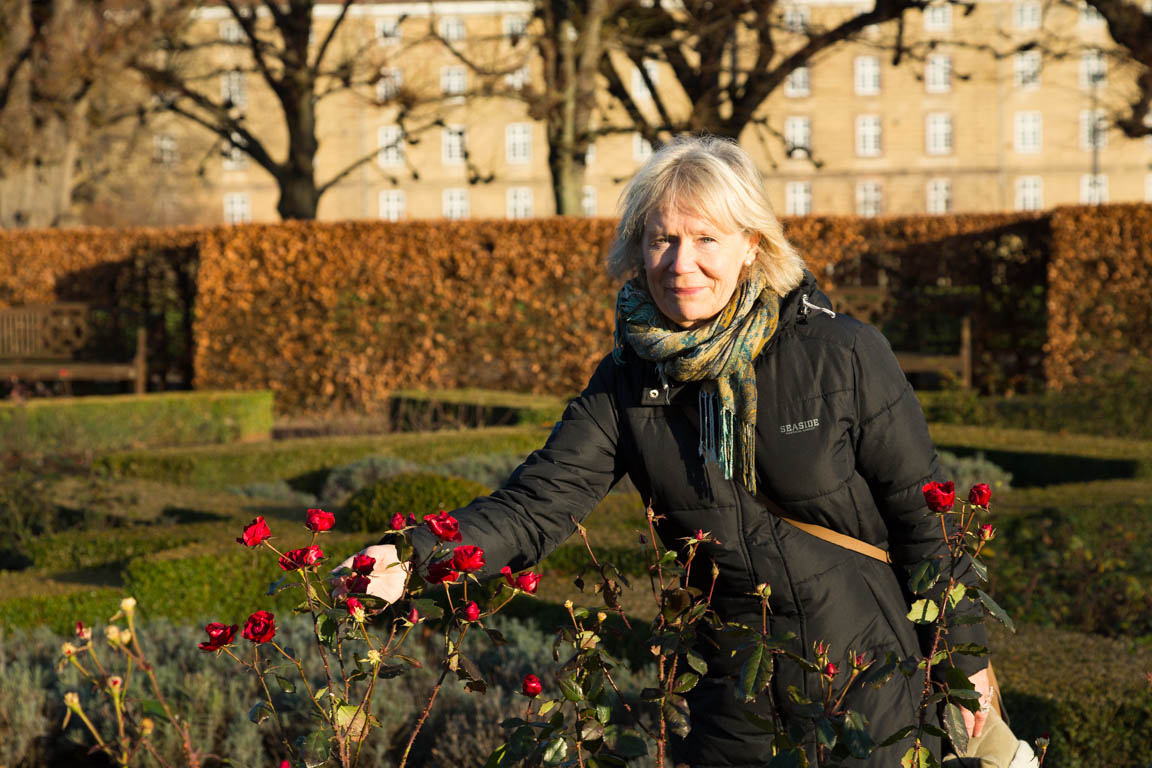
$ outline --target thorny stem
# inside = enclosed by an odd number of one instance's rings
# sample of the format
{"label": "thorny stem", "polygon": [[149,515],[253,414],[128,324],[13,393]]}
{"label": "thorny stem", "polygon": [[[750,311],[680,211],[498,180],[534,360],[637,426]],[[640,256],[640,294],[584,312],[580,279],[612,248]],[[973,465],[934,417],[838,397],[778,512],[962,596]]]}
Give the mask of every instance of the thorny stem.
{"label": "thorny stem", "polygon": [[[299,569],[305,588],[305,594],[313,624],[314,635],[321,660],[323,664],[328,685],[327,689],[330,698],[333,688],[333,677],[325,647],[319,633],[319,625],[316,604],[313,598],[312,589],[307,577],[307,569]],[[341,739],[337,741],[340,753],[339,757],[342,764],[347,764],[347,757],[344,743]],[[325,716],[329,724],[336,730],[334,721],[325,711]]]}
{"label": "thorny stem", "polygon": [[[315,698],[314,693],[310,685],[304,672],[302,663],[290,655],[274,641],[271,641],[274,648],[297,667],[298,673],[310,699],[319,711],[322,717],[331,724],[332,720],[326,711]],[[243,665],[248,666],[245,662],[241,662]],[[234,654],[233,657],[240,661]],[[227,652],[227,648],[223,649]]]}
{"label": "thorny stem", "polygon": [[[276,721],[278,730],[280,731],[282,741],[287,745],[289,744],[287,734],[280,716],[279,712],[273,703],[270,691],[267,685],[266,676],[259,666],[259,645],[253,645],[253,669],[264,691],[266,699]],[[288,746],[291,754],[291,746]]]}
{"label": "thorny stem", "polygon": [[[351,724],[355,724],[361,712],[368,712],[373,695],[380,664],[377,662],[372,664],[372,676],[367,693],[360,703],[351,720]],[[352,762],[353,767],[357,765],[364,740],[364,734],[362,729],[356,748]],[[359,623],[359,627],[370,650],[375,650],[370,636],[364,623]],[[369,725],[366,720],[365,729]],[[396,632],[394,626],[392,632]]]}
{"label": "thorny stem", "polygon": [[604,673],[605,678],[617,694],[620,702],[628,713],[632,716],[633,722],[650,738],[656,739],[656,736],[643,724],[638,715],[627,702],[624,696],[611,676],[609,671],[605,668]]}
{"label": "thorny stem", "polygon": [[[600,572],[602,578],[606,578],[603,567],[594,553],[589,541],[585,527],[577,521],[575,517],[570,515],[570,518],[574,524],[585,545],[587,551],[594,565]],[[626,627],[631,631],[632,627],[622,607],[618,606],[615,610],[620,617]]]}
{"label": "thorny stem", "polygon": [[190,731],[188,727],[170,707],[155,675],[153,666],[144,660],[144,653],[139,641],[139,635],[134,624],[134,617],[131,613],[128,617],[129,630],[131,634],[131,643],[135,650],[137,663],[148,678],[151,688],[169,721],[176,727],[181,737],[183,749],[189,763],[189,768],[199,768],[199,752],[192,747]]}
{"label": "thorny stem", "polygon": [[[447,660],[440,676],[419,719],[407,744],[398,768],[404,768],[415,740],[427,717],[449,671]],[[456,642],[456,646],[458,649],[470,626],[466,624],[463,628]],[[446,597],[451,591],[446,589]]]}

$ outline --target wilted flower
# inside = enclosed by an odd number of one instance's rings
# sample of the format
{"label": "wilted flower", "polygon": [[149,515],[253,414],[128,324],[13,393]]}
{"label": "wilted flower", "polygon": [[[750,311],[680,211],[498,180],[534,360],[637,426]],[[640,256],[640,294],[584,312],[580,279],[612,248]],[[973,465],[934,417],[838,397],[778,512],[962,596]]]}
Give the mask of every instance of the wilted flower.
{"label": "wilted flower", "polygon": [[151,734],[154,731],[155,725],[154,721],[150,717],[145,717],[141,719],[140,727],[142,735],[147,736]]}
{"label": "wilted flower", "polygon": [[61,650],[62,654],[66,657],[70,657],[76,653],[78,649],[73,644],[69,642],[62,643]]}
{"label": "wilted flower", "polygon": [[383,658],[380,652],[375,649],[370,649],[367,654],[367,661],[374,665],[378,665],[382,663]]}
{"label": "wilted flower", "polygon": [[134,613],[137,603],[136,599],[133,597],[126,597],[121,600],[120,607],[120,611],[124,613],[126,616],[130,616]]}
{"label": "wilted flower", "polygon": [[76,621],[75,633],[76,637],[86,641],[91,639],[92,631],[90,627],[86,627],[81,621]]}
{"label": "wilted flower", "polygon": [[121,645],[122,640],[121,635],[122,631],[121,628],[115,625],[108,625],[105,630],[106,638],[110,645],[115,646]]}
{"label": "wilted flower", "polygon": [[363,604],[356,597],[349,597],[346,602],[346,609],[355,622],[362,623],[365,621],[365,610]]}
{"label": "wilted flower", "polygon": [[64,702],[67,708],[78,713],[80,710],[80,701],[77,693],[72,691],[64,693]]}

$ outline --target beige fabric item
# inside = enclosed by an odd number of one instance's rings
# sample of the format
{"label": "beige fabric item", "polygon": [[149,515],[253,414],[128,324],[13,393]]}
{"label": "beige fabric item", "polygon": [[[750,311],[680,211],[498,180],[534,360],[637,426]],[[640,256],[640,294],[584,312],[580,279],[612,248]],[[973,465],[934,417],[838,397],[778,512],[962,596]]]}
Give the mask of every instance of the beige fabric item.
{"label": "beige fabric item", "polygon": [[942,762],[943,768],[1038,768],[1039,762],[1033,750],[1027,742],[1017,739],[1009,727],[994,710],[989,713],[980,735],[970,740],[964,756],[948,755]]}

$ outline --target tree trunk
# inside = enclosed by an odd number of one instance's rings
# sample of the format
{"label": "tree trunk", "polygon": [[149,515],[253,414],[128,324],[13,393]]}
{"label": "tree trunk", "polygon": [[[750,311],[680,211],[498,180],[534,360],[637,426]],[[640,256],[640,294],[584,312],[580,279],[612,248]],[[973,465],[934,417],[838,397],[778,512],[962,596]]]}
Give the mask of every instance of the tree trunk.
{"label": "tree trunk", "polygon": [[555,215],[574,216],[583,216],[583,191],[586,167],[584,162],[578,162],[571,151],[567,151],[559,142],[550,137],[548,159],[555,202]]}
{"label": "tree trunk", "polygon": [[318,148],[318,141],[316,137],[315,104],[311,82],[302,82],[295,85],[288,98],[281,100],[286,113],[289,132],[288,156],[283,166],[283,172],[278,178],[281,196],[278,205],[278,212],[283,220],[298,219],[316,219],[320,195],[315,174],[315,158]]}

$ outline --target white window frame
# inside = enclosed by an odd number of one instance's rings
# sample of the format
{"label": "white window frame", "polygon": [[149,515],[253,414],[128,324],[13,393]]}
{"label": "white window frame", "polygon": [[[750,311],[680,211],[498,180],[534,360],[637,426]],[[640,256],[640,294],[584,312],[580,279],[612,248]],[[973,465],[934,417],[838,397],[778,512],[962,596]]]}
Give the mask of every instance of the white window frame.
{"label": "white window frame", "polygon": [[247,106],[247,97],[246,76],[244,72],[237,70],[221,73],[221,100],[225,103],[231,103],[232,107],[242,109]]}
{"label": "white window frame", "polygon": [[955,139],[953,117],[951,113],[945,112],[934,112],[925,114],[925,151],[927,155],[938,156],[951,155],[954,151]]}
{"label": "white window frame", "polygon": [[464,95],[467,89],[467,67],[462,65],[441,66],[440,73],[441,94],[450,103],[458,103],[464,100]]}
{"label": "white window frame", "polygon": [[650,142],[642,136],[640,132],[633,132],[633,157],[636,162],[646,162],[651,156],[653,152],[653,148]]}
{"label": "white window frame", "polygon": [[788,73],[785,80],[784,91],[786,97],[793,98],[809,97],[811,93],[810,72],[808,66],[799,66]]}
{"label": "white window frame", "polygon": [[1019,111],[1014,114],[1013,122],[1014,150],[1017,154],[1036,154],[1042,152],[1043,142],[1043,126],[1042,113],[1038,111]]}
{"label": "white window frame", "polygon": [[923,15],[924,31],[939,32],[950,31],[952,28],[952,8],[951,4],[944,2],[936,2],[923,8]]}
{"label": "white window frame", "polygon": [[444,126],[441,131],[442,164],[450,166],[460,165],[465,162],[466,146],[466,126],[457,124]]}
{"label": "white window frame", "polygon": [[395,99],[399,91],[403,84],[403,73],[401,69],[394,67],[382,67],[380,71],[380,77],[376,83],[376,94],[378,103],[384,103],[389,101]]}
{"label": "white window frame", "polygon": [[236,224],[252,222],[250,194],[244,192],[226,193],[223,198],[224,220],[226,224]]}
{"label": "white window frame", "polygon": [[378,199],[378,215],[380,219],[388,221],[399,221],[404,219],[406,215],[406,198],[404,190],[398,189],[386,189],[379,192]]}
{"label": "white window frame", "polygon": [[377,18],[374,25],[375,37],[377,44],[383,46],[395,46],[400,44],[401,40],[400,25],[400,21],[399,17],[391,16]]}
{"label": "white window frame", "polygon": [[1080,203],[1087,205],[1099,205],[1109,203],[1109,186],[1107,174],[1082,174],[1080,181]]}
{"label": "white window frame", "polygon": [[467,219],[470,215],[469,189],[465,188],[445,188],[442,193],[442,214],[445,219]]}
{"label": "white window frame", "polygon": [[[631,92],[634,100],[638,102],[647,102],[652,100],[653,96],[651,91],[647,86],[640,68],[633,66],[631,81]],[[655,88],[659,86],[659,69],[657,61],[645,59],[643,63],[643,68]]]}
{"label": "white window frame", "polygon": [[1041,50],[1029,50],[1016,53],[1013,58],[1013,74],[1015,87],[1024,90],[1032,90],[1037,88],[1041,85],[1042,69],[1043,64]]}
{"label": "white window frame", "polygon": [[1043,177],[1036,175],[1016,177],[1014,185],[1015,199],[1015,211],[1027,211],[1040,210],[1044,207],[1043,186]]}
{"label": "white window frame", "polygon": [[1087,91],[1093,88],[1092,75],[1097,73],[1096,88],[1101,90],[1107,86],[1108,76],[1108,61],[1100,49],[1092,49],[1081,54],[1079,66],[1079,80],[1081,89]]}
{"label": "white window frame", "polygon": [[812,133],[810,117],[793,115],[785,118],[784,128],[785,150],[788,157],[795,159],[805,159],[811,156]]}
{"label": "white window frame", "polygon": [[530,82],[530,67],[526,64],[509,72],[504,76],[505,84],[508,88],[515,90],[521,90],[528,86]]}
{"label": "white window frame", "polygon": [[246,36],[243,27],[237,19],[233,18],[222,19],[219,25],[219,37],[222,42],[229,44],[239,44],[245,42]]}
{"label": "white window frame", "polygon": [[1097,27],[1106,25],[1106,21],[1102,14],[1093,6],[1082,0],[1078,4],[1078,25],[1082,27]]}
{"label": "white window frame", "polygon": [[873,180],[865,180],[856,182],[856,212],[858,216],[867,217],[874,217],[883,215],[884,193],[882,181]]}
{"label": "white window frame", "polygon": [[801,34],[806,32],[810,23],[810,12],[807,6],[795,4],[789,4],[784,7],[782,18],[782,23],[785,30],[790,33],[797,34]]}
{"label": "white window frame", "polygon": [[530,164],[532,159],[532,123],[511,123],[506,126],[505,137],[506,160],[507,164]]}
{"label": "white window frame", "polygon": [[457,42],[463,40],[466,35],[466,28],[464,22],[460,17],[454,16],[444,16],[439,19],[437,26],[437,30],[440,37],[448,42]]}
{"label": "white window frame", "polygon": [[586,169],[592,167],[596,161],[597,154],[596,143],[593,141],[587,145],[584,162]]}
{"label": "white window frame", "polygon": [[237,134],[232,134],[232,140],[226,142],[223,150],[222,165],[222,170],[227,171],[239,171],[246,170],[249,165],[249,158],[248,154],[237,146],[239,142],[240,138]]}
{"label": "white window frame", "polygon": [[511,219],[533,218],[533,191],[531,187],[517,186],[506,189],[506,218]]}
{"label": "white window frame", "polygon": [[516,40],[517,42],[526,35],[529,21],[528,17],[518,14],[507,14],[502,17],[502,32],[504,37],[509,40]]}
{"label": "white window frame", "polygon": [[[1108,144],[1108,122],[1106,110],[1098,107],[1093,114],[1093,110],[1083,109],[1079,111],[1079,141],[1081,150],[1090,152],[1093,148],[1093,140],[1095,140],[1096,149],[1106,149]],[[1092,135],[1095,128],[1095,136]]]}
{"label": "white window frame", "polygon": [[393,168],[403,166],[405,161],[402,128],[398,125],[383,125],[378,128],[377,141],[378,146],[377,159],[378,166],[382,168]]}
{"label": "white window frame", "polygon": [[881,67],[879,57],[870,55],[855,57],[853,67],[854,94],[864,96],[877,95],[881,94]]}
{"label": "white window frame", "polygon": [[952,58],[949,54],[941,53],[928,54],[925,67],[925,92],[936,94],[947,93],[951,91],[952,71]]}
{"label": "white window frame", "polygon": [[1039,0],[1018,0],[1013,5],[1013,28],[1022,31],[1033,31],[1038,30],[1042,27],[1043,7]]}
{"label": "white window frame", "polygon": [[581,204],[584,217],[596,217],[598,212],[597,205],[597,188],[592,185],[585,185],[582,190]]}
{"label": "white window frame", "polygon": [[881,157],[883,150],[883,128],[881,116],[873,114],[856,115],[855,122],[854,143],[857,157]]}
{"label": "white window frame", "polygon": [[791,181],[785,183],[785,214],[792,216],[810,215],[812,211],[812,181]]}
{"label": "white window frame", "polygon": [[179,159],[179,146],[177,138],[174,135],[166,133],[158,133],[153,135],[153,163],[166,167],[170,167],[176,165]]}
{"label": "white window frame", "polygon": [[929,180],[926,185],[925,211],[929,214],[946,214],[951,212],[954,208],[952,185],[951,179],[945,178],[935,178]]}

